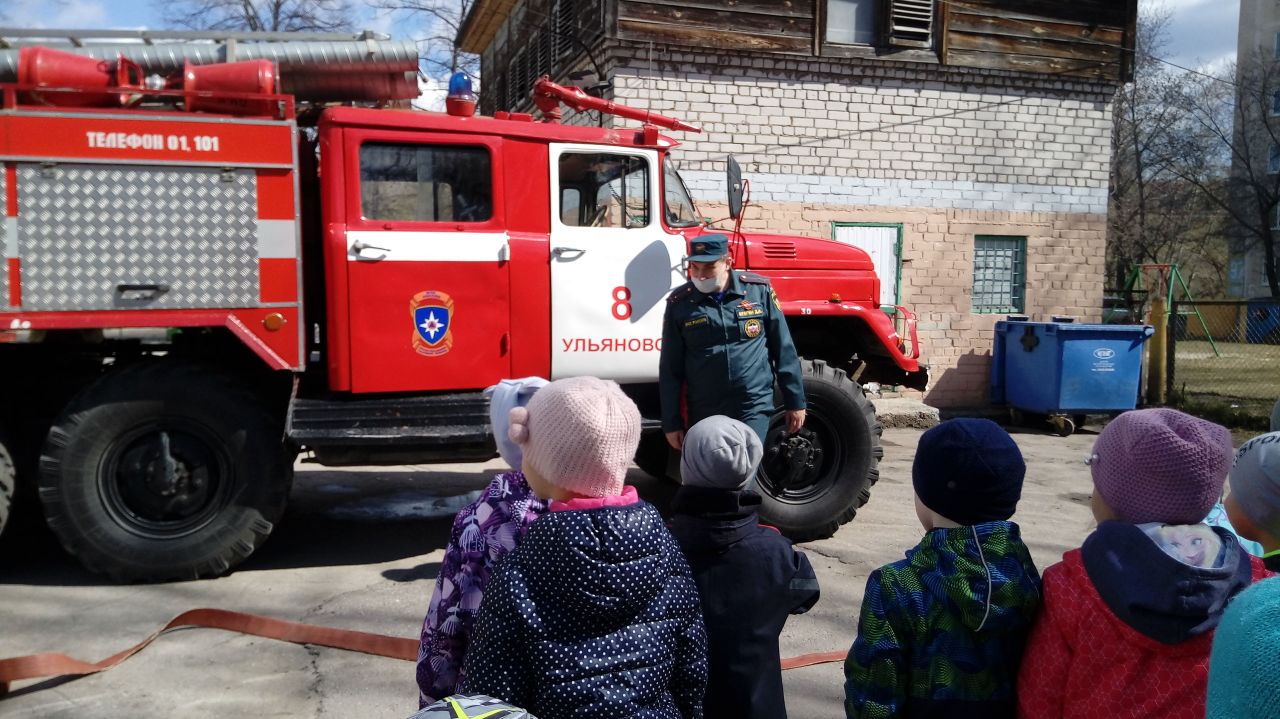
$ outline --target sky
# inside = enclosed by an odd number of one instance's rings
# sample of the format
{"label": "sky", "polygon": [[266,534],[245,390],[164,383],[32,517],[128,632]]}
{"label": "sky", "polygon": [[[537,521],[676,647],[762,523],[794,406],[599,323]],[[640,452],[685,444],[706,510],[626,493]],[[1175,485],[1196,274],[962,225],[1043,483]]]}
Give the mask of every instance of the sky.
{"label": "sky", "polygon": [[[1140,0],[1143,6],[1162,6],[1172,13],[1168,42],[1162,54],[1165,60],[1190,68],[1216,68],[1234,59],[1239,11],[1237,0]],[[119,28],[155,28],[160,20],[154,4],[147,0],[5,0],[2,11],[7,15],[0,24],[7,27],[85,28],[90,29]],[[394,22],[390,16],[379,16],[357,0],[353,4],[362,14],[362,28],[393,34]]]}
{"label": "sky", "polygon": [[1188,68],[1217,68],[1235,59],[1240,4],[1235,0],[1140,0],[1142,7],[1163,7],[1171,13],[1171,19],[1166,46],[1160,55],[1165,59]]}

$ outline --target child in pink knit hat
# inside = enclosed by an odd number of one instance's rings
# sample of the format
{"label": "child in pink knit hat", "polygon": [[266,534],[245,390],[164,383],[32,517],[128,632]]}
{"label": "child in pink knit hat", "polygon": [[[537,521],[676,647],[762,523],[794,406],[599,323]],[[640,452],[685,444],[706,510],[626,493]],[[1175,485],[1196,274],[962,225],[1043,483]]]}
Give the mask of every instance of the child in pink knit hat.
{"label": "child in pink knit hat", "polygon": [[1223,427],[1169,408],[1128,411],[1111,422],[1097,438],[1089,462],[1094,485],[1092,510],[1100,525],[1079,547],[1045,570],[1043,606],[1027,645],[1018,683],[1019,717],[1123,717],[1161,719],[1198,719],[1204,716],[1208,658],[1214,631],[1229,600],[1252,582],[1269,575],[1260,559],[1247,554],[1230,531],[1201,523],[1220,496],[1234,455],[1230,433]]}
{"label": "child in pink knit hat", "polygon": [[640,437],[640,414],[616,383],[587,376],[554,381],[536,393],[527,407],[510,411],[510,437],[522,448],[524,474],[535,494],[549,501],[549,511],[535,522],[521,544],[501,562],[484,598],[464,667],[464,688],[521,706],[540,718],[645,716],[657,719],[700,717],[707,678],[706,639],[697,590],[687,562],[658,512],[623,483]]}

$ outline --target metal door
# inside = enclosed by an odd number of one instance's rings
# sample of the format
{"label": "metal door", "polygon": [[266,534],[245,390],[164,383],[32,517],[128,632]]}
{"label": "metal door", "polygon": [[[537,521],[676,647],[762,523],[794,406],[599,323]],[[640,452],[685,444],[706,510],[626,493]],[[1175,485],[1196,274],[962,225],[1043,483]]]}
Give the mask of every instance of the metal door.
{"label": "metal door", "polygon": [[838,224],[835,228],[835,240],[858,247],[869,254],[880,282],[881,291],[879,301],[882,306],[891,307],[899,303],[899,272],[901,256],[901,225],[842,225]]}

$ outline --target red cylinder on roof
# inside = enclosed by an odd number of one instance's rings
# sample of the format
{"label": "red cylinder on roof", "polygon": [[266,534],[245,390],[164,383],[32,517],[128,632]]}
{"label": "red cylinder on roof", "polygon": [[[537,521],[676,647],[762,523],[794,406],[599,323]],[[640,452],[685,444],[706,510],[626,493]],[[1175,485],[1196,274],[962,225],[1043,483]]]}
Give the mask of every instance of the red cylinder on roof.
{"label": "red cylinder on roof", "polygon": [[252,60],[240,62],[203,65],[194,65],[189,62],[184,63],[182,88],[186,94],[184,102],[188,111],[220,112],[236,114],[270,114],[272,101],[248,96],[253,95],[275,95],[277,76],[275,65],[271,60]]}
{"label": "red cylinder on roof", "polygon": [[[120,76],[125,67],[120,61],[101,60],[42,47],[26,47],[19,50],[18,84],[49,89],[43,92],[28,91],[28,96],[35,102],[51,105],[79,107],[114,106],[126,104],[129,94],[106,92],[110,88],[122,87],[129,78]],[[60,88],[75,88],[76,92],[61,92]]]}

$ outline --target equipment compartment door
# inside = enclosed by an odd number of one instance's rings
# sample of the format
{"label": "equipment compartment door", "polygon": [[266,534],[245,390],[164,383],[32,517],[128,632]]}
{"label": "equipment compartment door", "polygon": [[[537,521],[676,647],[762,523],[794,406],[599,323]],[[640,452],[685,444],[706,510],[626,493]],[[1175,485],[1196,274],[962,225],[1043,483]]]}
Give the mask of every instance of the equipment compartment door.
{"label": "equipment compartment door", "polygon": [[552,375],[558,377],[589,374],[622,382],[654,381],[657,376],[662,323],[667,293],[686,281],[682,265],[687,243],[682,235],[668,234],[660,222],[659,163],[656,151],[582,145],[553,144],[550,149],[551,199]]}
{"label": "equipment compartment door", "polygon": [[419,134],[348,132],[348,167],[359,167],[359,187],[347,197],[348,230],[346,238],[351,359],[351,388],[355,393],[479,389],[508,376],[510,367],[508,238],[501,218],[502,197],[499,168],[500,139],[444,138],[434,133],[426,143]]}

